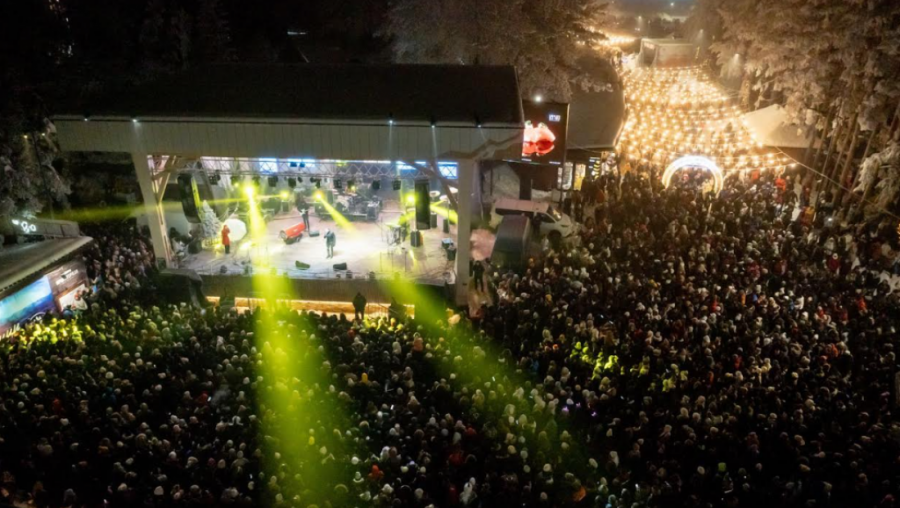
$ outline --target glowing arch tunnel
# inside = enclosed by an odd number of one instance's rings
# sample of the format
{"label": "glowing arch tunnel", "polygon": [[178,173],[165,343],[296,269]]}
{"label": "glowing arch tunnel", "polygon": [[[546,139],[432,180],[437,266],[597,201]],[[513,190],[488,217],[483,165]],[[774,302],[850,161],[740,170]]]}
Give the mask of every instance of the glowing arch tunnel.
{"label": "glowing arch tunnel", "polygon": [[702,169],[710,173],[714,177],[715,192],[717,193],[721,191],[724,185],[724,176],[721,168],[716,165],[713,161],[706,157],[698,156],[685,156],[675,161],[667,167],[662,177],[663,185],[668,188],[675,173],[684,169],[691,168],[697,168]]}

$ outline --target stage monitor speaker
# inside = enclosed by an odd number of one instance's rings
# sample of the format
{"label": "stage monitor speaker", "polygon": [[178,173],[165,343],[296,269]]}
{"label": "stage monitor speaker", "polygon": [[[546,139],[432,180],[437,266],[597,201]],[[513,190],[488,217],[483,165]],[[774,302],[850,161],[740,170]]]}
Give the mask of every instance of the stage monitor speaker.
{"label": "stage monitor speaker", "polygon": [[421,231],[413,231],[410,237],[411,247],[422,247],[424,244],[423,235]]}
{"label": "stage monitor speaker", "polygon": [[415,183],[415,198],[416,220],[417,229],[422,230],[426,230],[431,228],[430,211],[430,184],[428,180],[417,180]]}
{"label": "stage monitor speaker", "polygon": [[177,183],[184,213],[189,222],[194,223],[201,223],[199,215],[200,201],[196,182],[192,174],[185,173],[178,176]]}
{"label": "stage monitor speaker", "polygon": [[307,270],[310,268],[310,264],[304,263],[298,260],[299,261],[295,261],[295,267],[298,269],[303,270]]}
{"label": "stage monitor speaker", "polygon": [[333,265],[333,270],[338,271],[347,270],[347,263],[339,263]]}

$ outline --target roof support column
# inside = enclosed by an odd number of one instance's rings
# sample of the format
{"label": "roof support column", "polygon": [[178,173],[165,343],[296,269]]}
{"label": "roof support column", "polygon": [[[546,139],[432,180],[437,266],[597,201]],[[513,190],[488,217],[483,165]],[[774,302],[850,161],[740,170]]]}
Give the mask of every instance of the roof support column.
{"label": "roof support column", "polygon": [[144,212],[147,218],[151,236],[154,253],[156,257],[158,267],[163,268],[170,266],[172,262],[172,257],[167,234],[167,226],[162,207],[162,197],[165,190],[164,183],[161,188],[153,176],[153,169],[150,165],[148,157],[145,153],[132,152],[132,158],[144,203]]}
{"label": "roof support column", "polygon": [[456,270],[456,304],[461,305],[467,305],[470,280],[469,267],[471,256],[471,242],[472,196],[474,176],[477,166],[475,159],[463,159],[458,161],[458,188],[457,207],[457,245]]}

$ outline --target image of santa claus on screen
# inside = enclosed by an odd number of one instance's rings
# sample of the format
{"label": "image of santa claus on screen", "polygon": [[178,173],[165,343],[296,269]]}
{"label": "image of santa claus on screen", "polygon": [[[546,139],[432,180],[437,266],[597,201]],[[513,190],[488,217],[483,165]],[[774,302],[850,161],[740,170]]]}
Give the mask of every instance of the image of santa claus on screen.
{"label": "image of santa claus on screen", "polygon": [[552,152],[555,147],[556,136],[545,123],[541,122],[535,126],[530,120],[525,122],[523,152],[523,157],[539,157],[544,156]]}

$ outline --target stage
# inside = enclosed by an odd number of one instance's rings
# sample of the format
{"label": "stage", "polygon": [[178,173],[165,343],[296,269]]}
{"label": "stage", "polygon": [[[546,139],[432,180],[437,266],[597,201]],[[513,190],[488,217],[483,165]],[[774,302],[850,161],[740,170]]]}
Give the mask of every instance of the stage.
{"label": "stage", "polygon": [[[399,245],[390,245],[390,224],[396,224],[401,216],[398,201],[386,201],[377,221],[373,222],[356,221],[342,227],[329,218],[321,218],[310,208],[310,230],[320,232],[319,237],[310,237],[306,232],[296,243],[286,244],[279,236],[280,231],[303,221],[297,209],[277,215],[267,223],[265,237],[258,245],[250,241],[250,234],[240,242],[232,245],[230,254],[226,255],[223,250],[204,250],[197,254],[188,254],[179,263],[179,267],[193,270],[202,276],[219,275],[245,275],[262,273],[284,275],[298,279],[347,279],[349,274],[354,279],[370,278],[373,272],[377,279],[391,278],[398,274],[403,278],[417,283],[443,286],[447,282],[454,285],[456,278],[455,261],[449,261],[441,241],[450,239],[456,244],[456,225],[451,223],[449,235],[443,232],[443,217],[438,217],[438,227],[423,231],[424,245],[420,247],[411,247],[409,236]],[[333,258],[327,258],[325,235],[327,229],[336,233],[336,244]],[[334,270],[334,264],[346,263],[348,270]],[[295,264],[298,261],[309,265],[309,269],[298,269]],[[476,253],[476,260],[485,257]]]}

